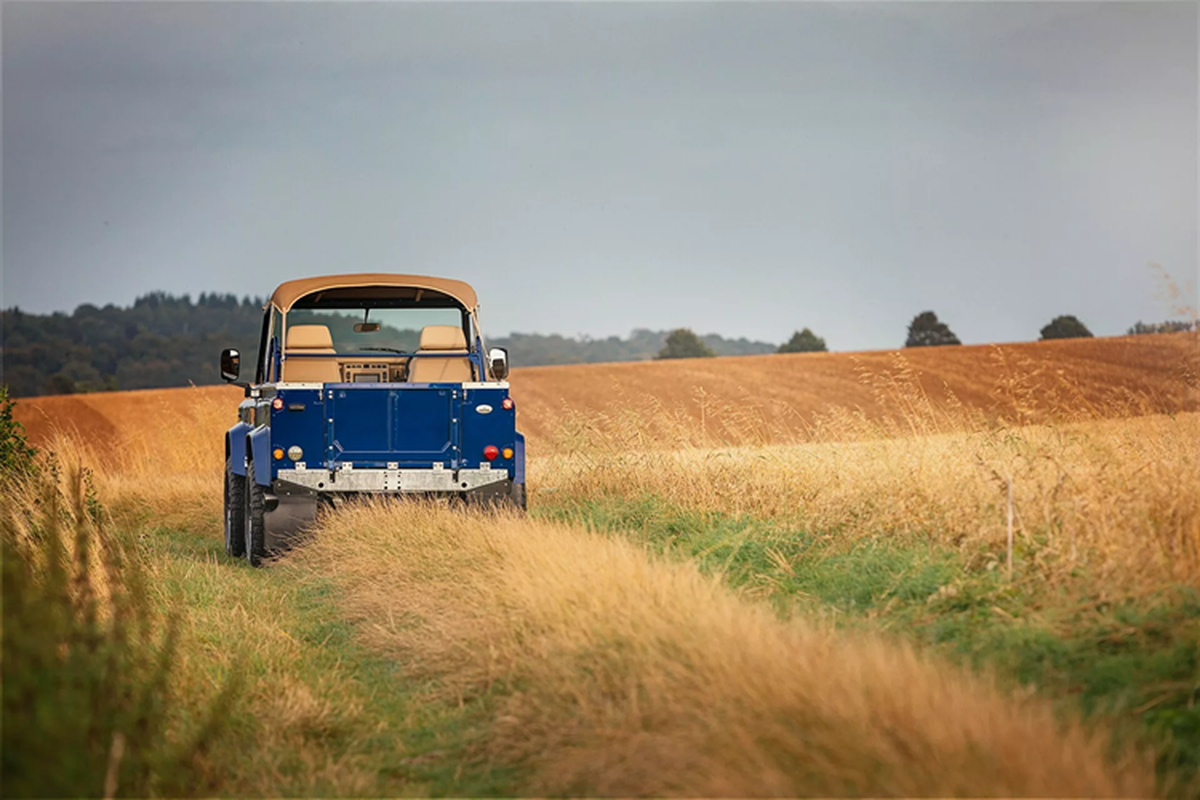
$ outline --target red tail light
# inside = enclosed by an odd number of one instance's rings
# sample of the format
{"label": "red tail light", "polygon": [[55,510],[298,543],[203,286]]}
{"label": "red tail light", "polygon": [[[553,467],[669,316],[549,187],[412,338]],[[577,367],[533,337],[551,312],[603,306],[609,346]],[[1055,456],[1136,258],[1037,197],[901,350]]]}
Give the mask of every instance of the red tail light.
{"label": "red tail light", "polygon": [[507,397],[503,399],[501,406],[505,410],[511,410],[514,406],[514,402],[511,397]]}
{"label": "red tail light", "polygon": [[489,461],[496,459],[499,454],[499,451],[497,447],[493,445],[489,445],[484,448],[483,453],[484,458]]}

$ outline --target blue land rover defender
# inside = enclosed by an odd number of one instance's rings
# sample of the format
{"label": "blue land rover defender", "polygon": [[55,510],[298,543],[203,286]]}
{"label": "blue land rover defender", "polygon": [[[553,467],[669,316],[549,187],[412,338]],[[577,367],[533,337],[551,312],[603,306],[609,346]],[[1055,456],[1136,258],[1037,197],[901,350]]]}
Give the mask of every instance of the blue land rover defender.
{"label": "blue land rover defender", "polygon": [[236,424],[227,432],[224,506],[226,551],[257,566],[267,554],[285,547],[289,539],[314,518],[319,506],[363,495],[432,495],[525,508],[524,437],[515,429],[515,404],[508,391],[508,354],[502,347],[485,351],[474,290],[462,281],[413,275],[356,274],[294,280],[280,285],[266,304],[253,382],[239,382],[240,353],[228,348],[221,355],[221,377],[245,389]]}

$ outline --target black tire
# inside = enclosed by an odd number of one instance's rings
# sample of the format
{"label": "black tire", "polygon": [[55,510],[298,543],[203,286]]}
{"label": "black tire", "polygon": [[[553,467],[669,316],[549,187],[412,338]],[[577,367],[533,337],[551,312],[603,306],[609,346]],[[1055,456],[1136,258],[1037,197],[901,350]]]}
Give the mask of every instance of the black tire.
{"label": "black tire", "polygon": [[264,532],[264,501],[265,489],[255,480],[254,464],[252,459],[248,462],[246,479],[245,504],[246,511],[245,540],[245,556],[250,565],[256,567],[260,566],[266,554]]}
{"label": "black tire", "polygon": [[510,490],[510,501],[513,506],[523,512],[527,512],[527,504],[526,485],[523,483],[512,483]]}
{"label": "black tire", "polygon": [[233,472],[231,458],[227,456],[225,472],[224,499],[224,529],[225,551],[232,557],[239,558],[245,555],[245,529],[246,518],[245,511],[246,491],[245,486],[246,478]]}

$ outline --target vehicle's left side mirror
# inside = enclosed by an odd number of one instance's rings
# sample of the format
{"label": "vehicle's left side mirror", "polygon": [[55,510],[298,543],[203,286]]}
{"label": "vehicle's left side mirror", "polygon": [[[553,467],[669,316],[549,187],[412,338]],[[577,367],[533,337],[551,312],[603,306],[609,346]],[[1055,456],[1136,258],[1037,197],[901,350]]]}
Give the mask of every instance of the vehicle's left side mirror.
{"label": "vehicle's left side mirror", "polygon": [[488,355],[488,359],[491,373],[496,380],[503,380],[508,377],[509,372],[508,353],[506,348],[490,348]]}
{"label": "vehicle's left side mirror", "polygon": [[240,353],[237,349],[227,348],[222,351],[220,359],[220,369],[221,377],[227,382],[237,382],[240,372]]}

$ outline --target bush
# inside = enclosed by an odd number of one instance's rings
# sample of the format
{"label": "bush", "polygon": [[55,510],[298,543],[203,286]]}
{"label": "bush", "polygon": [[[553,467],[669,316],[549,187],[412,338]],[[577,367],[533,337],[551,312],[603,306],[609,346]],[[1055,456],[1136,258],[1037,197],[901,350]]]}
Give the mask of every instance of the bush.
{"label": "bush", "polygon": [[781,345],[777,351],[779,353],[818,352],[827,352],[827,347],[824,339],[815,335],[808,327],[794,333],[790,340]]}
{"label": "bush", "polygon": [[1040,330],[1040,340],[1078,338],[1089,338],[1093,336],[1089,329],[1077,318],[1072,315],[1064,315],[1056,317]]}
{"label": "bush", "polygon": [[0,473],[11,474],[28,475],[34,468],[35,449],[27,443],[24,426],[13,417],[14,401],[9,398],[7,385],[0,385]]}
{"label": "bush", "polygon": [[196,778],[201,756],[214,736],[223,730],[221,721],[235,685],[226,684],[196,739],[172,746],[167,726],[174,706],[169,681],[175,662],[178,618],[159,619],[148,589],[148,577],[131,538],[118,535],[106,521],[86,470],[75,470],[67,479],[64,494],[58,464],[50,457],[29,477],[6,472],[0,479],[0,524],[3,580],[2,759],[0,786],[4,796],[58,797],[179,795],[202,790]]}
{"label": "bush", "polygon": [[62,373],[58,373],[49,377],[45,385],[45,394],[52,395],[62,395],[75,393],[78,388],[73,380],[69,376]]}
{"label": "bush", "polygon": [[660,359],[693,358],[700,357],[712,357],[716,355],[692,330],[685,328],[680,328],[672,331],[668,334],[665,345],[655,358]]}
{"label": "bush", "polygon": [[956,345],[962,344],[958,338],[945,323],[939,321],[935,313],[931,311],[925,311],[915,317],[909,326],[905,347]]}

